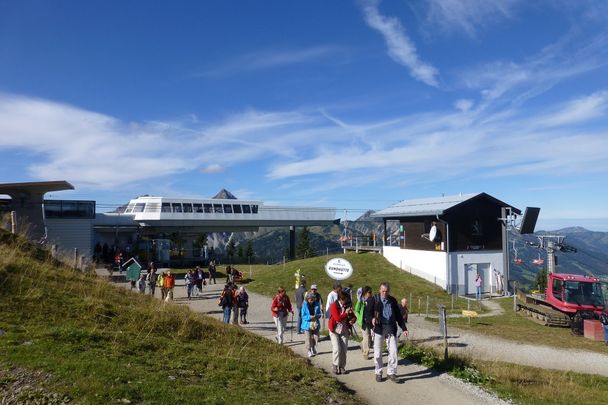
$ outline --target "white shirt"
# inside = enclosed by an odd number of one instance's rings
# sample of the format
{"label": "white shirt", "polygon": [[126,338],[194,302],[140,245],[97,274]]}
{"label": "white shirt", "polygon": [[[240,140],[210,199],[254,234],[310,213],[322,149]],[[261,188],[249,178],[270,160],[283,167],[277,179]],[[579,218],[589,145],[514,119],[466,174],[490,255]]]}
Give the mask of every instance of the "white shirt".
{"label": "white shirt", "polygon": [[338,294],[333,289],[328,295],[327,300],[326,313],[326,317],[329,318],[330,316],[330,306],[335,302],[338,300]]}

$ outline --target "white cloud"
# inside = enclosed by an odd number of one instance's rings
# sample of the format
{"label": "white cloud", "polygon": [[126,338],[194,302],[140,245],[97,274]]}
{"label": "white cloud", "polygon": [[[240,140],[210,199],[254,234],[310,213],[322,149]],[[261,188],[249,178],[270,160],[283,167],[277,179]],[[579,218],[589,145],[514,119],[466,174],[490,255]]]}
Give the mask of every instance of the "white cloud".
{"label": "white cloud", "polygon": [[459,99],[454,103],[454,107],[460,111],[464,112],[468,112],[473,106],[474,104],[473,100],[467,99]]}
{"label": "white cloud", "polygon": [[221,165],[217,164],[210,164],[205,167],[201,169],[201,172],[208,174],[213,174],[222,172],[224,169]]}
{"label": "white cloud", "polygon": [[458,32],[462,32],[471,37],[476,37],[478,28],[484,28],[491,25],[495,25],[498,21],[511,18],[514,12],[514,8],[520,2],[517,0],[431,0],[428,5],[427,20],[431,24],[440,26],[445,31],[449,33]]}
{"label": "white cloud", "polygon": [[370,0],[362,2],[364,19],[368,25],[382,34],[388,48],[388,54],[394,61],[408,68],[412,77],[428,85],[436,87],[439,85],[437,77],[439,73],[435,67],[421,60],[417,52],[415,45],[406,33],[404,28],[397,18],[384,16],[379,12],[378,5],[379,1],[375,0]]}
{"label": "white cloud", "polygon": [[343,63],[349,52],[345,47],[328,44],[295,49],[282,49],[264,50],[248,53],[222,63],[219,66],[189,75],[191,77],[212,77],[227,76],[242,72],[272,69],[299,64],[324,62]]}
{"label": "white cloud", "polygon": [[600,117],[606,117],[608,110],[608,91],[600,91],[585,97],[579,98],[566,103],[555,111],[549,114],[532,120],[535,125],[552,127],[584,122]]}

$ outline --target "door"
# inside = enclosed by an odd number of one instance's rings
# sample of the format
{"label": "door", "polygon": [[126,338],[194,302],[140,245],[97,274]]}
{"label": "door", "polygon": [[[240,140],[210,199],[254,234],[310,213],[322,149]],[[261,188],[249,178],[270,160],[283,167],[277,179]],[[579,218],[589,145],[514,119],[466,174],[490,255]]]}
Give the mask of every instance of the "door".
{"label": "door", "polygon": [[475,282],[475,278],[477,273],[477,264],[475,263],[473,264],[465,264],[465,295],[474,295],[476,292]]}
{"label": "door", "polygon": [[489,293],[491,288],[492,283],[491,276],[491,267],[490,263],[472,263],[468,264],[465,264],[465,278],[466,282],[465,289],[465,295],[472,295],[476,294],[475,279],[478,272],[482,276],[482,285],[481,287],[482,293]]}

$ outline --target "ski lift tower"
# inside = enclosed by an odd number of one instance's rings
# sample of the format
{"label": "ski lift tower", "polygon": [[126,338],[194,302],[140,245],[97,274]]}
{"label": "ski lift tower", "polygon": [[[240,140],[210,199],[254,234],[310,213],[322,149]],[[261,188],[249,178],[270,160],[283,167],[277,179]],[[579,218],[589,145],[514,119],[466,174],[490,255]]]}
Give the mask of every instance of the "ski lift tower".
{"label": "ski lift tower", "polygon": [[[498,219],[502,224],[502,238],[503,260],[503,267],[505,272],[504,277],[506,281],[506,286],[505,290],[507,294],[511,291],[509,289],[510,271],[510,265],[508,245],[509,242],[508,237],[510,230],[514,230],[520,234],[529,234],[534,233],[534,229],[541,209],[537,207],[526,207],[519,227],[517,227],[515,221],[517,216],[510,207],[505,207],[501,209],[501,218]],[[515,285],[512,290],[515,295]]]}

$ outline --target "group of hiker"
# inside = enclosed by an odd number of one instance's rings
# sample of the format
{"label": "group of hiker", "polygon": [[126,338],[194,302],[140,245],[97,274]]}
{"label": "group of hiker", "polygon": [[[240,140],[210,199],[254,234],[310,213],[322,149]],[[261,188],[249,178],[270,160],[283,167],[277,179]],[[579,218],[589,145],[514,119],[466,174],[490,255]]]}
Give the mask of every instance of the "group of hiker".
{"label": "group of hiker", "polygon": [[247,312],[249,305],[249,296],[244,286],[238,287],[234,282],[228,282],[224,287],[218,299],[218,306],[222,307],[223,315],[223,322],[227,324],[232,322],[234,324],[248,324],[247,317]]}
{"label": "group of hiker", "polygon": [[[342,289],[341,282],[335,282],[332,291],[328,294],[325,307],[315,284],[311,285],[310,291],[306,289],[306,280],[301,280],[295,294],[297,313],[296,329],[298,334],[305,334],[305,341],[308,357],[316,356],[320,330],[326,318],[329,336],[332,347],[332,366],[334,374],[347,374],[346,361],[348,350],[348,342],[351,334],[357,334],[355,324],[362,333],[361,350],[364,358],[368,361],[370,349],[373,350],[373,354],[376,382],[383,382],[383,361],[382,352],[384,343],[388,349],[387,379],[397,382],[396,372],[398,359],[397,350],[397,342],[401,334],[408,336],[406,324],[409,312],[408,303],[404,297],[399,304],[390,294],[390,284],[381,283],[377,294],[372,294],[372,288],[368,286],[357,289],[357,304],[353,308],[352,285]],[[287,316],[294,313],[290,300],[283,287],[279,287],[276,295],[272,300],[271,311],[277,330],[275,339],[279,344],[283,343]]]}

